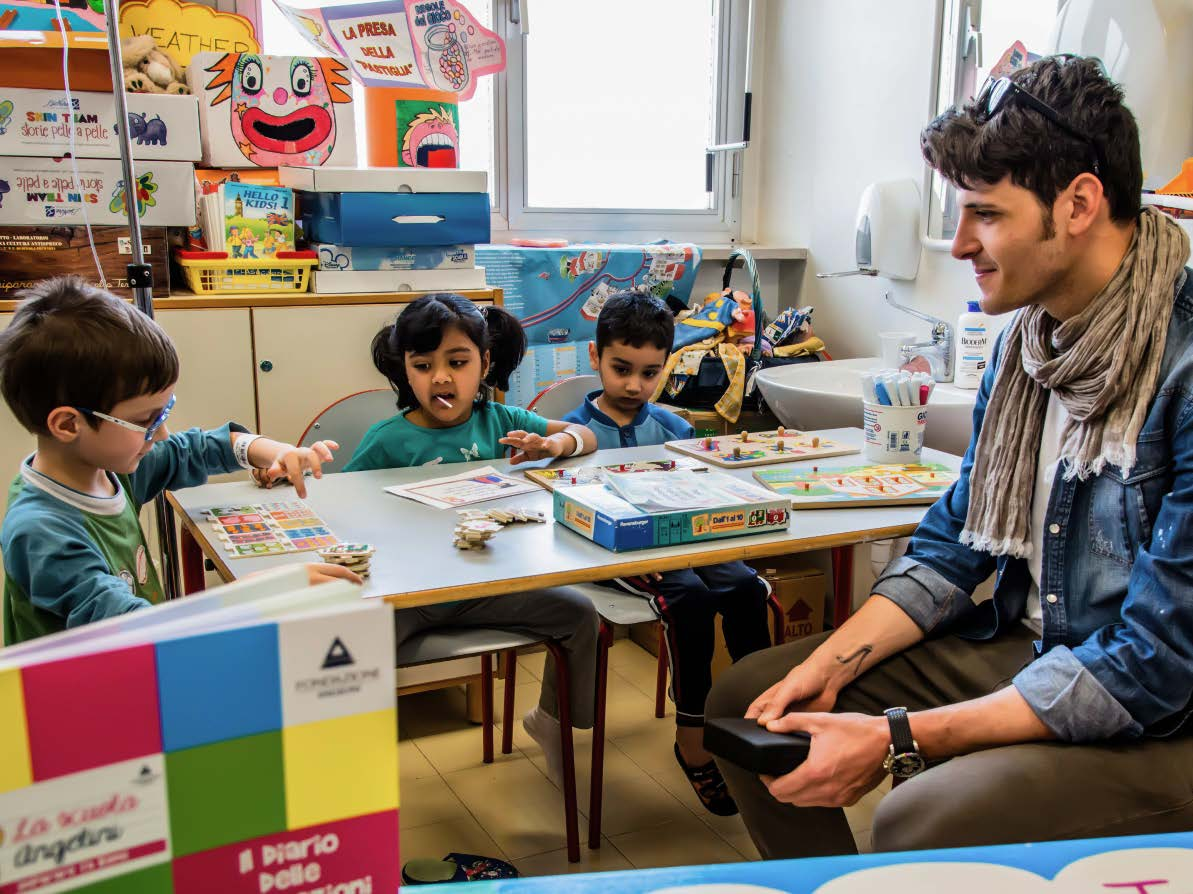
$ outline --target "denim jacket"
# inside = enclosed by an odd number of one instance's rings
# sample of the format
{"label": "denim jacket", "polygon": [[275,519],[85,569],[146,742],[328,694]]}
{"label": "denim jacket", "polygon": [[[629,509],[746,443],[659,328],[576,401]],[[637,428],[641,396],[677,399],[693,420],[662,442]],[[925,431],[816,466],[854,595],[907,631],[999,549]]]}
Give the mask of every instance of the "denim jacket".
{"label": "denim jacket", "polygon": [[[1172,734],[1186,721],[1193,706],[1193,272],[1187,267],[1176,283],[1175,302],[1157,387],[1137,443],[1137,463],[1127,476],[1109,464],[1101,475],[1081,481],[1055,477],[1046,512],[1040,587],[1044,629],[1033,659],[1011,681],[1039,717],[1061,740],[1082,741]],[[973,435],[956,484],[932,506],[912,538],[908,553],[887,566],[872,589],[895,602],[929,635],[950,633],[974,640],[987,640],[1021,622],[1031,581],[1026,560],[975,551],[959,542],[967,511],[974,452],[1001,353],[1001,336],[976,398]],[[975,605],[970,595],[992,572],[997,574],[993,599]]]}

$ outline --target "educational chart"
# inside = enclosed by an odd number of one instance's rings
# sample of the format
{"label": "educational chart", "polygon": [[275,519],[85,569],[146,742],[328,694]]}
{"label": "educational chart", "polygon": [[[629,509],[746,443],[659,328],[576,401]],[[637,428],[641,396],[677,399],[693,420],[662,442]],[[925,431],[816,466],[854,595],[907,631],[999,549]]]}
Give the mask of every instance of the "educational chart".
{"label": "educational chart", "polygon": [[587,371],[587,344],[595,335],[595,320],[608,296],[622,289],[636,289],[686,304],[694,285],[701,258],[699,247],[685,242],[650,245],[583,244],[558,248],[536,248],[492,245],[476,249],[476,264],[485,268],[487,285],[504,289],[504,307],[521,320],[529,342],[525,360],[512,377],[506,403],[525,407],[536,394],[558,380]]}
{"label": "educational chart", "polygon": [[[289,890],[395,891],[398,882],[398,781],[392,626],[387,606],[356,601],[331,609],[246,621],[243,609],[213,611],[170,624],[26,652],[0,665],[0,891],[48,894],[75,890],[107,894],[249,894]],[[286,612],[279,602],[301,594],[281,594],[272,611]]]}
{"label": "educational chart", "polygon": [[204,514],[214,533],[213,539],[217,539],[231,558],[252,558],[324,549],[338,543],[338,539],[329,529],[324,521],[306,504],[300,501],[252,504],[230,507],[215,507],[205,510]]}
{"label": "educational chart", "polygon": [[767,488],[790,497],[793,509],[829,508],[864,505],[874,506],[928,504],[936,501],[959,477],[949,466],[937,463],[920,464],[891,464],[812,466],[804,465],[782,469],[761,470],[754,472],[754,477]]}
{"label": "educational chart", "polygon": [[467,100],[475,93],[478,77],[503,70],[507,61],[504,40],[483,25],[458,0],[374,0],[362,3],[293,6],[281,1],[276,5],[306,38],[326,53],[345,56],[354,74],[368,87],[426,86],[459,94],[460,100]]}
{"label": "educational chart", "polygon": [[647,472],[663,472],[684,469],[695,470],[701,467],[694,459],[682,457],[677,460],[664,460],[642,461],[601,466],[562,467],[526,470],[525,476],[545,489],[553,492],[556,488],[601,483],[607,475],[618,474],[635,474]]}
{"label": "educational chart", "polygon": [[760,432],[743,432],[737,435],[727,435],[666,442],[667,448],[691,455],[720,467],[746,467],[833,457],[860,452],[860,448],[843,444],[813,432],[804,432],[780,428],[774,431]]}

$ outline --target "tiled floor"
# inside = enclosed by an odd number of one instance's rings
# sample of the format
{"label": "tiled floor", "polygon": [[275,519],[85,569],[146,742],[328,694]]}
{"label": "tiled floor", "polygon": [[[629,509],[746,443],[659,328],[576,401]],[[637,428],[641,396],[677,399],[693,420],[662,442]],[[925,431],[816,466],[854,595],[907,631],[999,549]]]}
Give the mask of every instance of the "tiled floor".
{"label": "tiled floor", "polygon": [[[463,690],[447,689],[405,697],[399,701],[402,859],[442,856],[453,851],[491,855],[512,861],[525,876],[750,860],[759,858],[739,817],[719,818],[703,810],[673,757],[674,723],[670,706],[666,720],[653,717],[655,659],[630,640],[618,640],[610,654],[602,848],[590,851],[585,844],[591,734],[578,731],[575,742],[582,856],[580,864],[567,863],[563,834],[562,794],[546,777],[544,755],[522,729],[519,719],[537,700],[544,652],[521,657],[517,679],[513,754],[500,755],[500,733],[495,734],[497,753],[491,766],[481,763],[481,732],[465,719]],[[869,850],[871,816],[882,794],[878,790],[846,812],[860,849]],[[495,695],[496,711],[500,714],[502,683],[499,679]]]}

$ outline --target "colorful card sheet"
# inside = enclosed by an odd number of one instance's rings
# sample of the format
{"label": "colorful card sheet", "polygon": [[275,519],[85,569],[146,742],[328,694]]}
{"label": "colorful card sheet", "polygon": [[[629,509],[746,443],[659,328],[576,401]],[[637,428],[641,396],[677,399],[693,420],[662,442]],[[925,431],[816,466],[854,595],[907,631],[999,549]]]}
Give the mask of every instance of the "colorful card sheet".
{"label": "colorful card sheet", "polygon": [[323,549],[338,543],[338,539],[319,516],[304,502],[274,502],[230,507],[212,507],[204,513],[215,535],[213,539],[218,540],[231,558],[246,558],[285,554]]}

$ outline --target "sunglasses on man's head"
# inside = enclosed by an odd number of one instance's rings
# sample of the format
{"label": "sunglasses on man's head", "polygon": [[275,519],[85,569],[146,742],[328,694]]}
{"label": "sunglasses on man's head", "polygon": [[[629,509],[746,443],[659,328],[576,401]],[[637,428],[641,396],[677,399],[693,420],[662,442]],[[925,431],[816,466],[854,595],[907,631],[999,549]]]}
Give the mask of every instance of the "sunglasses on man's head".
{"label": "sunglasses on man's head", "polygon": [[146,442],[151,441],[159,428],[166,422],[176,401],[176,397],[172,395],[162,410],[147,427],[114,417],[108,414],[82,407],[74,407],[77,411],[89,416],[107,421],[126,429],[142,433]]}
{"label": "sunglasses on man's head", "polygon": [[1101,177],[1101,152],[1092,137],[1079,131],[1065,122],[1057,111],[1008,77],[1001,77],[987,83],[978,97],[978,108],[985,112],[985,122],[990,121],[1011,103],[1017,101],[1040,114],[1058,128],[1087,144],[1093,152],[1093,175]]}

